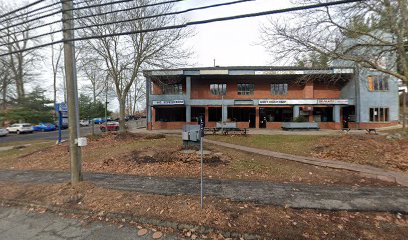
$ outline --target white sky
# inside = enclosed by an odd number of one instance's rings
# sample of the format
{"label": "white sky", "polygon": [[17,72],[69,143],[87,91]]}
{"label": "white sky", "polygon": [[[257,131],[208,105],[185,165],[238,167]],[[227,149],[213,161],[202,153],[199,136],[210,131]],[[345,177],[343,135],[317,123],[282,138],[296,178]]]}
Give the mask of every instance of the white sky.
{"label": "white sky", "polygon": [[[192,47],[196,55],[194,61],[196,66],[213,66],[213,59],[216,59],[216,65],[223,66],[257,66],[270,64],[271,58],[266,52],[264,48],[257,44],[260,40],[259,28],[261,23],[266,23],[268,16],[259,17],[212,23],[203,25],[196,25],[195,28],[197,34],[187,45]],[[197,11],[186,14],[186,17],[192,21],[257,12],[285,8],[290,6],[290,0],[257,0],[244,3]],[[202,1],[196,0],[187,0],[177,5],[181,9],[232,1],[212,0]],[[279,18],[279,15],[274,16]]]}
{"label": "white sky", "polygon": [[[259,45],[260,39],[259,29],[261,24],[266,22],[270,16],[250,18],[199,25],[194,27],[196,35],[187,42],[186,46],[190,47],[194,52],[194,56],[190,61],[192,66],[199,67],[206,67],[213,66],[215,58],[217,66],[256,66],[271,65],[272,59],[261,45]],[[255,0],[250,2],[190,12],[184,15],[189,21],[194,21],[213,18],[265,11],[290,7],[290,0]],[[180,10],[201,6],[234,1],[236,0],[186,0],[175,5]],[[42,74],[38,76],[38,80],[43,88],[49,89],[49,96],[52,96],[52,87],[51,66],[44,65],[44,70]],[[110,109],[114,111],[118,110],[117,104],[111,101]],[[50,48],[44,48],[43,53],[45,56],[50,57]],[[278,14],[273,17],[278,17],[283,15]],[[22,0],[16,0],[19,2],[26,2]],[[46,1],[47,5],[51,1]],[[48,39],[43,40],[48,42]],[[34,0],[28,1],[33,2]]]}

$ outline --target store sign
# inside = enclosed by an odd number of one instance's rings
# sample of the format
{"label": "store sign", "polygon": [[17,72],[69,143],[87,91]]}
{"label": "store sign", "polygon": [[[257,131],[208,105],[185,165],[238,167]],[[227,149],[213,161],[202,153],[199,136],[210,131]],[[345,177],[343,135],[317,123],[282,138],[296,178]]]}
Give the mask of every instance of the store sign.
{"label": "store sign", "polygon": [[347,99],[319,99],[318,102],[318,104],[326,104],[343,105],[347,105],[349,104],[349,100]]}
{"label": "store sign", "polygon": [[166,101],[163,100],[159,101],[153,101],[152,104],[155,105],[184,105],[184,100],[172,100]]}
{"label": "store sign", "polygon": [[348,105],[350,100],[346,99],[260,99],[258,102],[259,105],[315,105],[319,104],[332,105]]}
{"label": "store sign", "polygon": [[260,99],[258,102],[259,105],[296,105],[313,104],[317,104],[317,100],[313,99],[304,99],[306,100],[298,99]]}

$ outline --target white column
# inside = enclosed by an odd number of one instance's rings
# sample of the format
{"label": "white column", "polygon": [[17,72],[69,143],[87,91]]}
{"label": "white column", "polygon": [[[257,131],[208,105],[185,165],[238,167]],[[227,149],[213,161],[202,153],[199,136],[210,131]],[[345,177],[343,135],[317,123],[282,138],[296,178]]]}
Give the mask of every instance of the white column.
{"label": "white column", "polygon": [[339,123],[340,121],[340,105],[335,105],[333,109],[333,118],[334,122],[335,122]]}
{"label": "white column", "polygon": [[293,106],[293,118],[295,118],[299,117],[300,113],[300,107],[296,105],[297,106]]}

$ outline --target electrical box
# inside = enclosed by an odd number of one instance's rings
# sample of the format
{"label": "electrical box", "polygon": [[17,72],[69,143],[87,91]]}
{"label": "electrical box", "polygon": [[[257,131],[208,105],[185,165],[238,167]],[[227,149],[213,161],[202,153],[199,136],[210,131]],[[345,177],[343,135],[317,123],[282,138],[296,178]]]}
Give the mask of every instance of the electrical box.
{"label": "electrical box", "polygon": [[82,147],[87,146],[87,138],[83,137],[79,138],[78,137],[77,142],[79,147]]}

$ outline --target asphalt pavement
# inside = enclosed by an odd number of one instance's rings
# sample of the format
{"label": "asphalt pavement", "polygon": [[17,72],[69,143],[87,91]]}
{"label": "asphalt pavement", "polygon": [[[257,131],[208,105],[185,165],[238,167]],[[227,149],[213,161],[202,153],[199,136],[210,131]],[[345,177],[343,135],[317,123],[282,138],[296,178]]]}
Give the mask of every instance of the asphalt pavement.
{"label": "asphalt pavement", "polygon": [[[138,236],[138,229],[130,226],[123,226],[119,227],[108,223],[98,222],[93,222],[87,223],[77,219],[64,218],[55,214],[45,212],[42,214],[12,207],[0,207],[0,239],[5,240],[64,240],[68,239],[87,240],[134,240],[153,239],[153,231],[146,228],[146,234],[142,236]],[[168,234],[164,234],[160,239],[164,240],[179,239],[175,237]]]}
{"label": "asphalt pavement", "polygon": [[[57,141],[58,137],[58,129],[57,131],[43,132],[39,132],[20,134],[11,134],[11,133],[4,137],[0,137],[0,144],[3,143],[18,142],[25,141],[46,140],[53,140]],[[80,128],[81,136],[85,136],[91,134],[91,127],[82,127]],[[69,132],[68,129],[64,129],[63,131],[62,129],[62,138],[63,140],[67,140],[69,136]],[[99,126],[95,126],[95,131],[96,133],[100,133]]]}
{"label": "asphalt pavement", "polygon": [[[279,183],[255,181],[204,179],[204,195],[220,198],[229,199],[240,202],[254,202],[260,204],[264,204],[303,209],[303,208],[329,210],[369,211],[382,212],[396,212],[408,214],[408,188],[402,187],[363,187],[310,185],[299,183]],[[200,183],[198,179],[182,178],[137,176],[101,173],[95,173],[85,172],[84,179],[93,183],[101,187],[115,189],[125,191],[131,191],[151,194],[168,195],[183,195],[200,196]],[[70,178],[70,172],[44,171],[34,171],[0,170],[0,181],[6,182],[10,181],[14,182],[45,183],[61,183],[68,182]]]}

